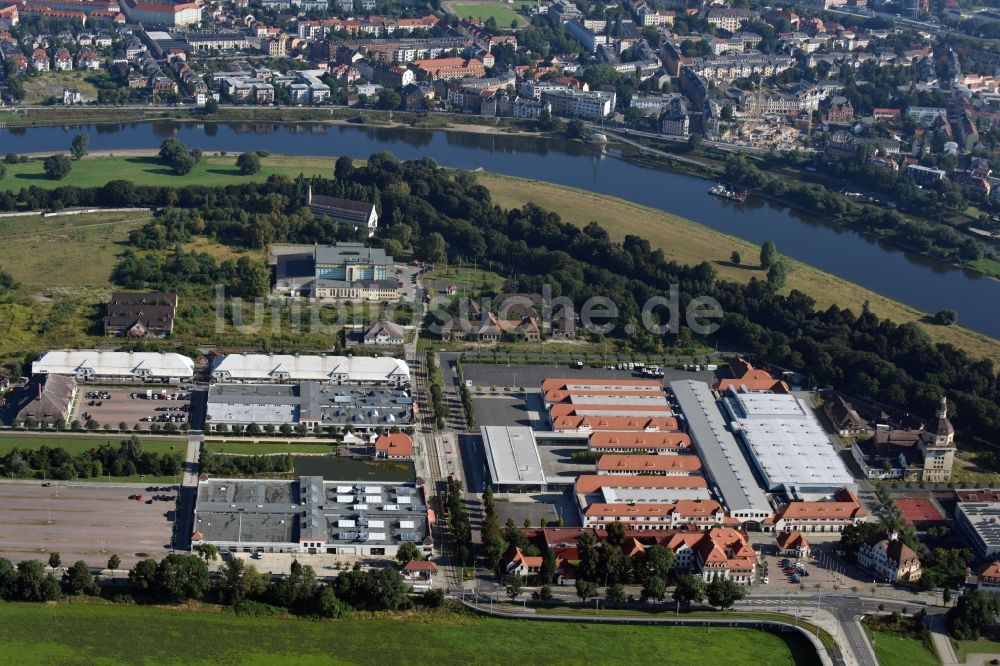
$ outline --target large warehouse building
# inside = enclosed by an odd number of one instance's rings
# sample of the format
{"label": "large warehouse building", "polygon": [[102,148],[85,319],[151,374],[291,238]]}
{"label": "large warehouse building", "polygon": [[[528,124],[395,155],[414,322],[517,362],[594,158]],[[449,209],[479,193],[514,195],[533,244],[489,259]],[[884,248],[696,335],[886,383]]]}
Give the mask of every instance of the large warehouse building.
{"label": "large warehouse building", "polygon": [[280,383],[310,381],[344,384],[381,384],[399,386],[410,384],[410,371],[405,361],[389,357],[362,357],[255,354],[229,354],[215,359],[211,373],[212,379],[218,382],[267,382]]}
{"label": "large warehouse building", "polygon": [[402,543],[414,543],[427,555],[431,555],[432,545],[430,533],[434,515],[428,511],[422,488],[410,483],[327,481],[318,476],[303,476],[296,480],[207,479],[199,483],[191,548],[206,544],[214,545],[223,553],[251,552],[359,555],[392,558]]}
{"label": "large warehouse building", "polygon": [[397,388],[364,388],[323,384],[316,382],[303,382],[295,385],[257,384],[213,384],[208,391],[205,427],[207,431],[242,431],[254,424],[259,427],[288,425],[296,428],[301,424],[311,431],[330,426],[344,427],[349,425],[356,431],[366,431],[381,428],[409,426],[413,418],[413,402],[407,391]]}
{"label": "large warehouse building", "polygon": [[531,428],[520,426],[484,426],[480,428],[485,453],[486,465],[492,487],[497,492],[515,493],[539,491],[546,491],[547,484],[534,432]]}
{"label": "large warehouse building", "polygon": [[707,383],[689,380],[678,380],[670,383],[670,387],[682,412],[693,444],[704,465],[704,472],[711,481],[713,488],[725,504],[731,516],[745,523],[760,523],[772,515],[773,511],[764,492],[758,483],[734,436],[727,428],[723,415]]}
{"label": "large warehouse building", "polygon": [[193,376],[194,361],[184,356],[174,353],[130,352],[118,352],[87,350],[62,350],[45,352],[32,365],[32,374],[52,374],[72,376],[81,381],[144,381],[176,382],[190,380]]}
{"label": "large warehouse building", "polygon": [[734,386],[725,392],[722,402],[729,424],[764,483],[766,489],[773,492],[783,492],[796,499],[817,499],[831,495],[841,488],[856,489],[856,483],[829,437],[812,412],[802,400],[791,394],[738,391]]}

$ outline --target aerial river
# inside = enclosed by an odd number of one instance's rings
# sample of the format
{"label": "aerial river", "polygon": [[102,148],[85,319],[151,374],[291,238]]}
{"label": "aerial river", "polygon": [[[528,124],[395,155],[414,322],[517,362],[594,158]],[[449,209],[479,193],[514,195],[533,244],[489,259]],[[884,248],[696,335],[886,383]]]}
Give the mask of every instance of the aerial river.
{"label": "aerial river", "polygon": [[13,128],[0,130],[0,153],[66,151],[73,136],[83,129],[90,134],[90,151],[157,148],[164,138],[176,137],[190,146],[209,151],[266,150],[280,154],[363,158],[384,148],[404,160],[429,156],[445,167],[483,170],[561,184],[621,198],[688,218],[711,228],[758,243],[774,239],[781,253],[928,313],[948,308],[957,309],[961,325],[1000,339],[1000,316],[994,308],[1000,301],[1000,281],[905,252],[813,216],[753,197],[740,207],[707,194],[710,183],[693,177],[639,166],[611,154],[603,155],[579,143],[528,136],[479,134],[399,128],[381,128],[305,123],[294,124],[250,123],[213,124],[156,122],[78,127]]}

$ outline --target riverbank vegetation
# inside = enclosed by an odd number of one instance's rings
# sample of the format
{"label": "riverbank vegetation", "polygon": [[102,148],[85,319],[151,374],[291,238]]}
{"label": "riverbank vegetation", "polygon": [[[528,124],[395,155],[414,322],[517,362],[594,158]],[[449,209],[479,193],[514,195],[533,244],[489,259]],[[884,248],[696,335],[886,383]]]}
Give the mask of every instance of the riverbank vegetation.
{"label": "riverbank vegetation", "polygon": [[[834,175],[870,188],[891,190],[899,210],[857,202],[823,185],[790,181],[770,176],[746,156],[731,156],[726,163],[725,177],[728,181],[759,190],[768,195],[867,234],[940,261],[976,269],[989,268],[989,264],[977,263],[985,259],[996,259],[995,250],[981,241],[974,239],[948,224],[926,220],[927,215],[941,218],[948,208],[965,208],[960,190],[942,181],[941,187],[923,190],[917,189],[911,181],[898,178],[885,170],[866,165],[851,167],[851,162],[838,161],[827,166]],[[925,219],[920,219],[904,216],[901,211],[911,212]]]}
{"label": "riverbank vegetation", "polygon": [[[750,258],[758,255],[759,247],[745,240],[722,233],[686,219],[614,197],[553,184],[490,173],[477,174],[477,181],[487,187],[496,203],[506,208],[518,208],[531,203],[558,214],[562,220],[582,228],[593,220],[606,229],[613,241],[622,242],[629,235],[645,238],[670,261],[688,265],[709,262],[720,279],[744,284],[753,279],[763,280],[765,275]],[[788,271],[785,293],[797,290],[815,300],[818,308],[826,308],[832,305],[859,312],[866,308],[880,317],[902,324],[913,324],[934,341],[948,343],[965,350],[973,356],[1000,362],[1000,343],[990,337],[956,326],[945,327],[933,325],[924,313],[804,263],[782,257]],[[732,251],[740,252],[741,263],[732,262]]]}

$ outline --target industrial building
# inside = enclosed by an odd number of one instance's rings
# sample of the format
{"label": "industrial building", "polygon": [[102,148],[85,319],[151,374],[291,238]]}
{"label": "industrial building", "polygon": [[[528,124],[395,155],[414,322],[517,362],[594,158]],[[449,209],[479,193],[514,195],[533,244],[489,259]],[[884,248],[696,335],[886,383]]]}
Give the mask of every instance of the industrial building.
{"label": "industrial building", "polygon": [[956,506],[955,523],[971,545],[977,557],[982,558],[992,558],[1000,553],[1000,501],[959,501]]}
{"label": "industrial building", "polygon": [[192,379],[194,365],[191,359],[176,353],[132,352],[118,352],[87,350],[60,350],[44,352],[32,365],[32,374],[52,374],[73,376],[79,381],[105,381],[178,382]]}
{"label": "industrial building", "polygon": [[432,552],[431,527],[434,515],[428,509],[422,487],[412,483],[340,481],[326,481],[320,476],[304,476],[293,480],[206,479],[199,482],[194,517],[194,529],[191,542],[192,549],[205,544],[212,544],[222,553],[254,552],[356,555],[393,558],[402,543],[414,543],[426,556]]}
{"label": "industrial building", "polygon": [[496,492],[516,493],[546,490],[547,483],[534,434],[531,428],[518,426],[484,426],[480,428],[485,454],[486,465],[490,483]]}
{"label": "industrial building", "polygon": [[773,511],[764,492],[759,485],[733,434],[727,430],[726,421],[707,384],[703,382],[688,380],[678,380],[670,383],[670,388],[682,413],[693,444],[704,465],[704,471],[717,495],[723,501],[731,516],[750,527],[760,528],[760,523],[772,515]]}
{"label": "industrial building", "polygon": [[295,384],[214,384],[208,390],[205,431],[243,431],[254,425],[263,428],[287,425],[296,428],[303,426],[310,432],[330,426],[343,428],[349,426],[356,431],[371,431],[377,429],[408,426],[413,421],[413,401],[408,392],[398,388],[374,388],[330,385],[312,381]]}
{"label": "industrial building", "polygon": [[294,297],[305,296],[326,299],[369,300],[387,301],[398,300],[401,294],[401,284],[393,274],[394,259],[382,249],[355,242],[343,242],[333,245],[300,246],[288,245],[278,245],[272,248],[272,261],[275,267],[275,293]]}
{"label": "industrial building", "polygon": [[263,354],[230,354],[215,358],[211,372],[212,379],[218,382],[230,383],[267,382],[282,383],[308,381],[341,384],[365,384],[403,386],[410,384],[410,371],[405,361],[389,357],[308,356]]}
{"label": "industrial building", "polygon": [[856,489],[856,484],[827,433],[804,401],[791,394],[740,391],[731,386],[725,393],[722,402],[730,428],[740,441],[746,454],[755,467],[768,491],[785,493],[795,498],[815,499],[827,496],[842,488]]}

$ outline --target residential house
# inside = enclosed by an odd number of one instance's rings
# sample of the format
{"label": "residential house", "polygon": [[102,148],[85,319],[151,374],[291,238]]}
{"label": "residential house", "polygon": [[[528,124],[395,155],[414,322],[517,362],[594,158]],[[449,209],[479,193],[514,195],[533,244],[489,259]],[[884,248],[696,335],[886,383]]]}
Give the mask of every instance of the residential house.
{"label": "residential house", "polygon": [[36,48],[33,52],[31,58],[31,65],[34,71],[39,72],[46,72],[50,70],[50,63],[48,55],[43,48]]}
{"label": "residential house", "polygon": [[805,535],[797,530],[787,532],[779,532],[777,539],[777,543],[779,555],[786,557],[793,557],[796,559],[807,559],[811,552],[811,547]]}
{"label": "residential house", "polygon": [[402,567],[401,573],[407,581],[428,584],[432,582],[434,577],[438,572],[437,565],[428,560],[411,560]]}
{"label": "residential house", "polygon": [[977,589],[988,592],[996,593],[1000,592],[1000,561],[994,561],[985,565],[978,573],[976,585]]}
{"label": "residential house", "polygon": [[88,48],[85,48],[80,50],[77,56],[77,68],[87,70],[96,70],[100,68],[101,63],[101,59],[97,57],[93,51]]}
{"label": "residential house", "polygon": [[842,436],[851,436],[864,434],[870,430],[868,423],[858,414],[853,405],[849,402],[840,393],[833,393],[826,396],[823,403],[823,410],[837,433]]}
{"label": "residential house", "polygon": [[393,322],[383,320],[376,323],[364,332],[362,340],[364,344],[375,345],[402,345],[405,341],[405,330],[400,326]]}
{"label": "residential house", "polygon": [[50,426],[60,422],[64,425],[69,421],[72,404],[77,392],[77,383],[75,377],[60,375],[35,375],[24,388],[15,391],[8,399],[13,403],[11,413],[15,414],[14,423],[32,422],[45,426]]}
{"label": "residential house", "polygon": [[375,453],[373,458],[388,460],[413,460],[413,442],[409,435],[402,433],[389,433],[379,435],[374,444]]}
{"label": "residential house", "polygon": [[131,337],[166,337],[172,333],[175,313],[178,301],[176,293],[151,292],[147,293],[125,292],[114,292],[108,305],[104,321],[105,335]]}
{"label": "residential house", "polygon": [[913,583],[919,580],[921,575],[921,562],[916,553],[908,546],[898,539],[898,535],[894,532],[874,534],[862,545],[857,554],[857,561],[858,565],[874,574],[880,579],[895,583]]}
{"label": "residential house", "polygon": [[740,391],[782,393],[789,393],[789,386],[782,380],[776,380],[767,371],[756,368],[745,359],[737,358],[730,363],[731,378],[723,378],[712,386],[717,391],[724,392],[733,387]]}
{"label": "residential house", "polygon": [[68,50],[64,48],[58,48],[53,57],[53,63],[55,71],[68,71],[73,69],[73,60]]}

